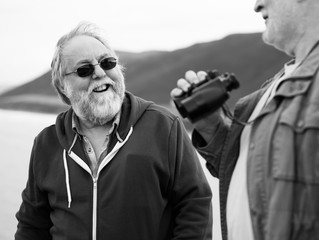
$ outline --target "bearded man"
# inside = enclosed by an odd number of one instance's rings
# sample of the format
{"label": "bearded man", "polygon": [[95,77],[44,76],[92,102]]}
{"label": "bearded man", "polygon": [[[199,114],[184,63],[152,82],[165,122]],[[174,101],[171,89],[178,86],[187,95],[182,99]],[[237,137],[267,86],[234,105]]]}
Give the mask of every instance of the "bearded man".
{"label": "bearded man", "polygon": [[90,23],[82,23],[58,41],[52,64],[52,82],[62,100],[71,106],[69,110],[59,115],[55,124],[44,129],[35,139],[32,151],[27,185],[22,195],[23,201],[17,214],[18,228],[15,236],[15,240],[75,239],[79,240],[98,239],[126,240],[157,239],[211,239],[211,191],[199,161],[180,119],[162,107],[133,95],[125,90],[124,76],[116,54],[95,25]]}

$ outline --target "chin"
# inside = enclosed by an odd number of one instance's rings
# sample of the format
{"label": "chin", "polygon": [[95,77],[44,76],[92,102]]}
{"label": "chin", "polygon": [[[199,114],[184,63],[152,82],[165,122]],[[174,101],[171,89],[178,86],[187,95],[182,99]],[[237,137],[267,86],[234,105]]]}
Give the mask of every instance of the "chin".
{"label": "chin", "polygon": [[89,107],[90,111],[88,113],[87,119],[95,125],[103,125],[112,120],[119,112],[121,108],[123,102],[120,97],[116,95],[112,99],[108,99],[98,104],[91,104]]}
{"label": "chin", "polygon": [[266,32],[264,33],[263,34],[263,41],[268,45],[272,46],[278,50],[282,52],[283,52],[289,56],[293,56],[294,55],[290,48],[290,44],[291,45],[287,38],[280,38],[281,35],[277,34],[271,34]]}
{"label": "chin", "polygon": [[83,94],[78,95],[76,99],[72,99],[72,107],[77,115],[81,118],[91,122],[94,126],[103,125],[112,120],[115,116],[120,111],[123,101],[123,97],[114,92],[112,93],[104,94],[98,97],[94,97]]}
{"label": "chin", "polygon": [[120,111],[123,101],[125,93],[125,86],[120,86],[114,89],[110,89],[103,93],[95,94],[89,93],[85,91],[75,92],[70,91],[69,98],[71,102],[72,107],[75,112],[77,116],[90,122],[94,125],[103,125],[112,120],[115,116]]}
{"label": "chin", "polygon": [[271,42],[269,37],[269,33],[267,29],[263,32],[262,36],[262,40],[265,41],[263,42],[269,45],[271,45]]}
{"label": "chin", "polygon": [[274,34],[268,33],[270,32],[266,30],[262,35],[262,38],[265,44],[270,45],[276,48],[278,48],[276,43],[276,39],[273,37],[271,36]]}

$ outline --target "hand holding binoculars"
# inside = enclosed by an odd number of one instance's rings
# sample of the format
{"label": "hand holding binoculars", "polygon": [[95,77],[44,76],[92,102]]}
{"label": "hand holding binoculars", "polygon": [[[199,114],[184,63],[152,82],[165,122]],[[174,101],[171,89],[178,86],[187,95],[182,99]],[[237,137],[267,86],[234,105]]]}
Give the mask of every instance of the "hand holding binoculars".
{"label": "hand holding binoculars", "polygon": [[229,92],[240,87],[239,83],[236,78],[234,74],[225,73],[219,74],[217,70],[211,70],[213,71],[208,71],[205,80],[201,81],[195,85],[193,82],[187,92],[178,97],[173,99],[174,102],[177,109],[183,118],[188,118],[191,122],[195,122],[205,117],[214,112],[222,106],[226,101],[229,97]]}

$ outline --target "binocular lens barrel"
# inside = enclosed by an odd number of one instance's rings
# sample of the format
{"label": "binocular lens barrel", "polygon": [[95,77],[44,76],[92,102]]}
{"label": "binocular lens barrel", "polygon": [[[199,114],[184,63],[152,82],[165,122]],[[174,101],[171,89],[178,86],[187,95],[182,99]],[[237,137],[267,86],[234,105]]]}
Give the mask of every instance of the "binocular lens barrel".
{"label": "binocular lens barrel", "polygon": [[226,73],[227,74],[220,75],[214,79],[209,78],[198,84],[193,86],[187,94],[175,99],[174,100],[175,105],[178,110],[183,118],[188,118],[191,122],[195,122],[205,117],[214,112],[222,106],[226,101],[229,97],[229,92],[239,87],[239,83],[234,75]]}

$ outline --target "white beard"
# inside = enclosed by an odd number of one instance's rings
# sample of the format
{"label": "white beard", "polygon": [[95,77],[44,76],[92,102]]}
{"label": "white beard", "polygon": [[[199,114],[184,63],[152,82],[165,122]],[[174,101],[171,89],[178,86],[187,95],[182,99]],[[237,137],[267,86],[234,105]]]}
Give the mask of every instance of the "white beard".
{"label": "white beard", "polygon": [[69,84],[65,83],[65,91],[67,96],[70,100],[72,108],[78,117],[86,120],[90,122],[95,126],[99,125],[103,125],[112,120],[115,116],[121,109],[124,97],[125,89],[124,80],[120,81],[117,81],[113,86],[109,86],[109,89],[105,92],[99,93],[95,93],[92,91],[96,86],[98,84],[91,83],[87,91],[75,91],[71,88]]}

